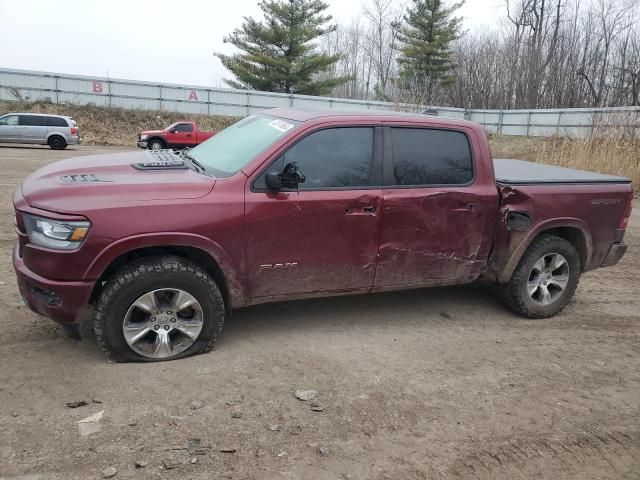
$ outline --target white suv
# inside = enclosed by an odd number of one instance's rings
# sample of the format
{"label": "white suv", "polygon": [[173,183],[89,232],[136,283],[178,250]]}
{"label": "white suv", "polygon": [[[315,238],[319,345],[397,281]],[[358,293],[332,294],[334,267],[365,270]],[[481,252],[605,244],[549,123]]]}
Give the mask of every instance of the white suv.
{"label": "white suv", "polygon": [[67,116],[31,113],[10,113],[0,116],[0,143],[15,143],[48,145],[53,149],[64,149],[68,145],[80,144],[80,137],[79,130],[73,118]]}

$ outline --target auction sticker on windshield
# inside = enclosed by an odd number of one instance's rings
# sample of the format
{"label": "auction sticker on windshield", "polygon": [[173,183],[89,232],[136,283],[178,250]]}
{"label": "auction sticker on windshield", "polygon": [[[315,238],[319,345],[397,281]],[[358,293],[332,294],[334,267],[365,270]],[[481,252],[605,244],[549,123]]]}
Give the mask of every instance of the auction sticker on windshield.
{"label": "auction sticker on windshield", "polygon": [[278,119],[275,120],[269,123],[270,126],[284,133],[294,127],[294,125],[288,123],[282,120]]}

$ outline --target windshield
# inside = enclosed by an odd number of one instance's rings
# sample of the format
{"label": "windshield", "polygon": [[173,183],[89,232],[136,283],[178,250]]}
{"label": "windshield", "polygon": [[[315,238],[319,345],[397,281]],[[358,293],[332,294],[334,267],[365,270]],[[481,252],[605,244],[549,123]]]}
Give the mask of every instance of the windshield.
{"label": "windshield", "polygon": [[239,171],[264,150],[295,127],[299,122],[260,115],[252,115],[228,127],[193,149],[189,150],[189,156],[194,158],[216,177],[228,177]]}

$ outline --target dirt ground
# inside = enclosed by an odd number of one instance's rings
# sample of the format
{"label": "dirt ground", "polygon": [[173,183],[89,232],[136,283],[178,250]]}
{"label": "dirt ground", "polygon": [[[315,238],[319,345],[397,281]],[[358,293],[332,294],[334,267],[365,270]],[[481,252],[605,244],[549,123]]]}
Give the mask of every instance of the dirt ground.
{"label": "dirt ground", "polygon": [[[640,204],[635,210],[627,236],[629,251],[619,266],[585,274],[574,300],[556,319],[530,321],[518,318],[500,304],[491,288],[484,285],[271,304],[237,311],[227,323],[216,349],[208,354],[174,362],[150,364],[108,364],[94,341],[69,340],[58,327],[21,304],[10,261],[13,238],[11,195],[19,181],[36,168],[59,158],[115,150],[97,147],[75,147],[59,153],[40,147],[0,147],[0,365],[0,478],[43,479],[98,479],[109,466],[118,470],[114,478],[247,479],[531,479],[640,479]],[[79,435],[77,421],[104,409],[100,432],[84,437]],[[318,390],[316,411],[293,395],[299,387]],[[77,399],[89,402],[73,410],[64,405]]]}

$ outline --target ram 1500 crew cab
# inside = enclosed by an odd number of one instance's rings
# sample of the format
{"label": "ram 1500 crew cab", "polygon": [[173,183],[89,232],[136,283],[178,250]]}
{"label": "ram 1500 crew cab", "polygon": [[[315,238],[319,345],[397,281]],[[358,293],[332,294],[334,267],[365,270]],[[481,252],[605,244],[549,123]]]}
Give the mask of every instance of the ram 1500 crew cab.
{"label": "ram 1500 crew cab", "polygon": [[81,322],[89,321],[103,350],[114,361],[153,361],[182,357],[210,349],[231,310],[259,303],[293,299],[469,283],[481,276],[497,284],[511,310],[530,319],[556,315],[571,299],[584,272],[618,263],[626,248],[623,239],[632,206],[632,188],[628,179],[513,160],[493,160],[484,130],[479,124],[416,114],[310,112],[288,109],[275,109],[245,118],[188,152],[153,151],[129,152],[70,159],[48,164],[25,179],[14,195],[18,240],[12,257],[21,294],[33,310],[63,325],[70,334],[79,335]]}

